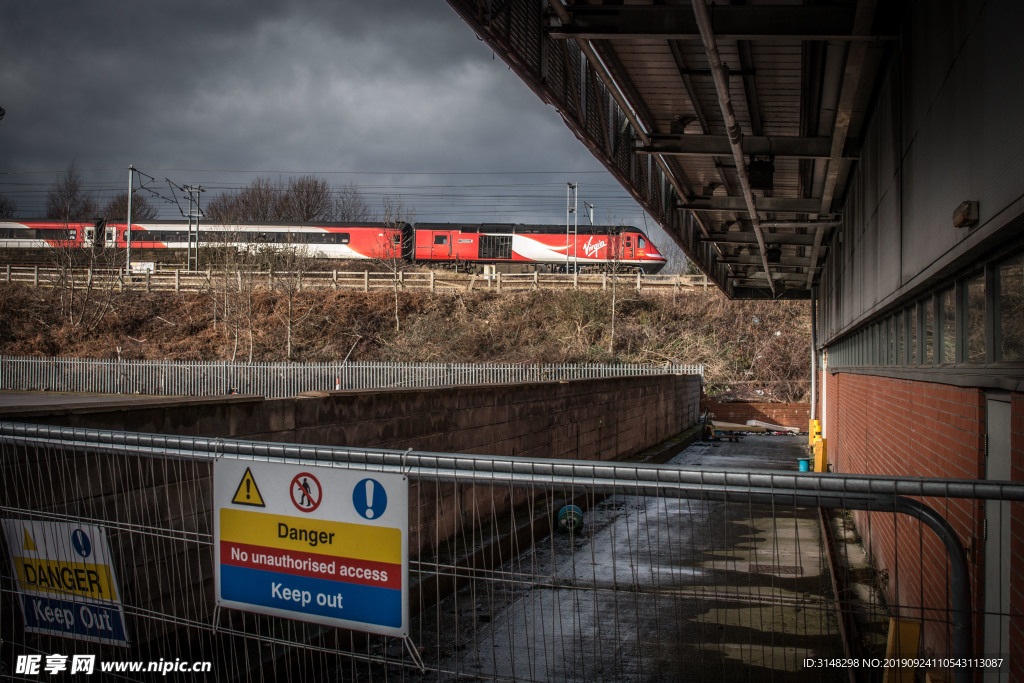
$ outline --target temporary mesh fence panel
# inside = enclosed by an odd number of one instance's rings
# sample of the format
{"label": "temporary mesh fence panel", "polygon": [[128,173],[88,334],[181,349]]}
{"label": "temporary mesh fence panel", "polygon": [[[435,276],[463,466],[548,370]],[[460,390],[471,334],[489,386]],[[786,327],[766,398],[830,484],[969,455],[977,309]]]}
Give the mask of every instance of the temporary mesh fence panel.
{"label": "temporary mesh fence panel", "polygon": [[236,393],[278,398],[309,391],[326,391],[338,389],[374,389],[394,387],[431,387],[470,384],[512,383],[663,374],[703,374],[703,366],[692,364],[643,365],[639,364],[506,364],[351,362],[298,363],[246,363],[182,361],[117,360],[0,356],[0,390],[36,390],[184,396],[197,396]]}
{"label": "temporary mesh fence panel", "polygon": [[[805,661],[844,657],[838,603],[851,609],[853,593],[835,594],[821,538],[817,506],[871,510],[872,525],[894,529],[903,518],[894,552],[908,555],[886,584],[918,581],[949,558],[912,552],[942,523],[892,514],[909,495],[944,502],[961,498],[1024,500],[1024,487],[1014,484],[685,469],[679,467],[347,449],[149,435],[0,423],[0,464],[4,472],[0,516],[6,520],[50,520],[105,528],[125,611],[129,645],[122,647],[27,632],[9,549],[28,542],[15,538],[2,544],[2,632],[6,672],[15,670],[18,655],[96,655],[98,662],[211,662],[211,680],[458,680],[470,678],[533,681],[564,680],[849,680],[848,668],[810,668]],[[405,473],[410,479],[411,642],[226,609],[214,614],[212,464],[218,458]],[[959,614],[955,594],[965,585],[942,586],[938,610],[881,600],[887,586],[867,579],[870,567],[851,569],[877,591],[857,604],[868,624],[894,614],[938,631],[948,648],[937,655],[975,651],[971,628],[979,613]],[[967,638],[958,644],[956,630],[966,616]],[[865,657],[880,655],[872,633]]]}

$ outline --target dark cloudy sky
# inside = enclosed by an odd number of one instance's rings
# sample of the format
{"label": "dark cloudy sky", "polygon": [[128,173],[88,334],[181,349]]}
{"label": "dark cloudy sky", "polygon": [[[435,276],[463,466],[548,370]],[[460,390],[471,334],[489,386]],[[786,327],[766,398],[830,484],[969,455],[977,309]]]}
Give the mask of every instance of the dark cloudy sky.
{"label": "dark cloudy sky", "polygon": [[[383,195],[399,195],[420,221],[565,222],[566,182],[580,183],[580,201],[595,203],[598,223],[617,218],[643,227],[642,212],[566,128],[555,110],[542,104],[442,0],[252,0],[244,2],[101,0],[94,2],[8,2],[0,28],[0,104],[7,112],[0,124],[0,191],[17,200],[21,217],[41,214],[47,188],[73,159],[99,199],[126,187],[129,163],[157,179],[162,194],[169,194],[165,176],[178,184],[201,183],[213,194],[261,175],[277,178],[316,172],[333,185],[356,184],[375,206]],[[178,218],[177,207],[164,203],[161,218]]]}

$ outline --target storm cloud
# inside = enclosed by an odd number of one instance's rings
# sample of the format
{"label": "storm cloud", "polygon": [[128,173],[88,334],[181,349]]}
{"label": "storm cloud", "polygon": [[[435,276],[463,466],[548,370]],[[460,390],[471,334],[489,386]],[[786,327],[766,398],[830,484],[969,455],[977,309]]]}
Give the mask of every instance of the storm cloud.
{"label": "storm cloud", "polygon": [[[246,184],[257,174],[278,177],[306,173],[322,174],[332,185],[355,184],[373,201],[384,194],[401,194],[422,220],[565,221],[565,182],[580,182],[580,200],[598,204],[597,220],[644,221],[639,209],[563,124],[557,112],[542,103],[442,0],[196,2],[180,2],[11,3],[0,28],[0,105],[8,112],[0,124],[0,191],[17,199],[21,216],[41,212],[46,187],[73,159],[99,197],[124,189],[129,163],[161,180],[166,176],[178,183],[202,183],[214,192]],[[174,206],[162,207],[162,217],[173,218]]]}

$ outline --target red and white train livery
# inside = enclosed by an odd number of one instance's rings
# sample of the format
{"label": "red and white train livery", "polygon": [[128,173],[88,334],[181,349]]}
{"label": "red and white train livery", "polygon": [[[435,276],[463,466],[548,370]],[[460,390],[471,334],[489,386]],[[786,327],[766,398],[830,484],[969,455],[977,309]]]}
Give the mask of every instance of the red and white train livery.
{"label": "red and white train livery", "polygon": [[[562,225],[490,224],[421,224],[349,223],[220,225],[203,223],[198,231],[198,246],[270,247],[299,244],[306,245],[311,256],[342,259],[376,259],[401,258],[411,262],[473,271],[487,264],[502,270],[527,270],[540,269],[549,271],[623,269],[657,273],[667,262],[646,234],[632,226],[583,226],[567,231]],[[90,223],[28,220],[0,222],[0,249],[34,249],[55,247],[108,248],[125,249],[129,233],[124,222]],[[187,249],[189,236],[187,223],[176,221],[151,221],[131,225],[131,248],[143,250]]]}

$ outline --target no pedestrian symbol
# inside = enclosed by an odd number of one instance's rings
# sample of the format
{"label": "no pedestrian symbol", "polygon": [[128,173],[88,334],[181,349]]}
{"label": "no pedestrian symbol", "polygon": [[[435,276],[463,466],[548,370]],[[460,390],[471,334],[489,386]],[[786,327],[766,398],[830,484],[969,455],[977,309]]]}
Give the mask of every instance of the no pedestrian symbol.
{"label": "no pedestrian symbol", "polygon": [[296,508],[303,512],[312,512],[320,505],[323,492],[319,480],[313,475],[307,472],[301,472],[292,479],[290,487],[290,497]]}

